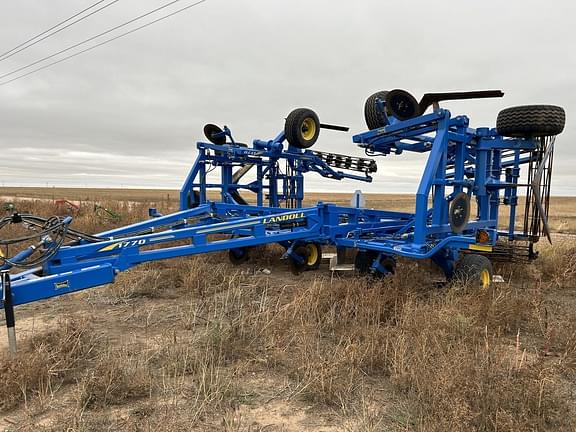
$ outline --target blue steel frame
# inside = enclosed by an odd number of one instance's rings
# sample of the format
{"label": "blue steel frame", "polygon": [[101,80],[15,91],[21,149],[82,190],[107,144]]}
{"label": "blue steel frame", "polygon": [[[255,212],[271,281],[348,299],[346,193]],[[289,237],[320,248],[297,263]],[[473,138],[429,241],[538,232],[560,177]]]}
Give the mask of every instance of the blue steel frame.
{"label": "blue steel frame", "polygon": [[[379,263],[382,256],[391,257],[402,256],[415,259],[432,259],[450,277],[461,249],[489,251],[500,235],[512,240],[523,239],[513,231],[520,165],[529,161],[526,154],[535,150],[538,144],[536,140],[503,138],[493,129],[471,129],[466,116],[451,117],[449,110],[437,109],[433,112],[402,122],[389,117],[387,126],[356,135],[352,139],[370,155],[391,155],[410,151],[429,154],[416,197],[415,212],[409,213],[359,208],[350,208],[322,203],[310,208],[281,209],[279,203],[293,197],[300,208],[303,197],[303,173],[313,171],[334,179],[351,178],[370,181],[369,174],[363,177],[333,170],[311,151],[283,147],[284,133],[269,141],[255,140],[252,148],[198,142],[198,157],[181,190],[181,211],[165,216],[152,212],[153,219],[98,234],[104,241],[96,242],[80,241],[76,244],[61,247],[53,258],[39,268],[11,275],[11,304],[18,305],[114,282],[117,274],[141,263],[197,254],[277,243],[286,248],[286,255],[298,259],[293,252],[298,244],[314,242],[378,252],[372,267],[377,271],[386,272]],[[458,192],[464,192],[477,200],[477,214],[460,234],[453,233],[448,220],[448,210],[451,201]],[[257,181],[241,185],[232,181],[232,168],[251,163],[257,167]],[[501,191],[511,209],[508,230],[498,232],[498,219]],[[257,205],[240,205],[234,201],[232,192],[240,187],[257,193]],[[211,184],[206,181],[207,170],[214,165],[222,167],[222,183]],[[288,179],[275,169],[279,159],[286,159],[294,168],[293,178]],[[206,191],[213,186],[221,189],[221,202],[208,201]],[[189,208],[189,196],[195,187],[199,190],[200,201],[196,208]],[[476,233],[481,229],[490,235],[489,243],[477,244]],[[297,183],[297,188],[288,187],[289,196],[276,182],[288,183]],[[269,196],[265,206],[265,191]]]}
{"label": "blue steel frame", "polygon": [[[368,170],[361,175],[335,169],[330,166],[314,151],[301,149],[288,144],[285,151],[286,138],[284,132],[279,133],[274,139],[268,141],[254,140],[252,148],[240,146],[234,141],[228,128],[225,128],[232,142],[228,144],[220,145],[204,142],[197,142],[198,156],[180,191],[180,210],[191,208],[191,198],[196,190],[199,198],[195,205],[208,203],[208,189],[219,189],[222,202],[240,205],[234,193],[243,190],[247,190],[256,194],[256,205],[274,207],[293,207],[287,203],[294,202],[294,207],[301,207],[304,197],[304,173],[315,172],[324,177],[337,180],[348,179],[371,182],[372,178]],[[256,168],[256,180],[249,182],[233,182],[234,169],[239,169],[248,165]],[[210,184],[207,180],[207,173],[218,167],[220,171],[220,182]],[[284,173],[279,161],[286,161]]]}

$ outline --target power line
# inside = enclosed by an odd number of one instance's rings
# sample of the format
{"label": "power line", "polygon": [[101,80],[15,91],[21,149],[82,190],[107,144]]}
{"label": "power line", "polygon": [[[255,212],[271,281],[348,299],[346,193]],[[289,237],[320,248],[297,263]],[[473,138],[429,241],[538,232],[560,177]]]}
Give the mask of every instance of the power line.
{"label": "power line", "polygon": [[0,83],[0,86],[3,86],[53,66],[102,46],[142,29],[164,20],[191,8],[207,1],[208,0],[201,0],[177,10],[169,14],[159,18],[114,37],[106,40],[80,51],[31,71],[4,82]]}
{"label": "power line", "polygon": [[[59,23],[47,30],[41,33],[0,55],[0,62],[5,60],[21,52],[66,29],[111,6],[121,0],[114,0],[110,3],[106,4],[94,11],[86,15],[51,33],[51,31],[91,9],[106,0],[100,0],[87,8]],[[41,36],[45,37],[40,38]]]}
{"label": "power line", "polygon": [[105,31],[57,52],[35,61],[29,64],[4,74],[0,75],[0,80],[9,76],[17,73],[64,53],[83,45],[96,39],[135,22],[183,0],[173,0],[159,7],[139,16]]}
{"label": "power line", "polygon": [[54,29],[62,25],[89,10],[107,0],[100,0],[81,11],[61,22],[40,33],[11,49],[1,54],[0,55],[0,62],[3,57],[19,48],[40,37]]}

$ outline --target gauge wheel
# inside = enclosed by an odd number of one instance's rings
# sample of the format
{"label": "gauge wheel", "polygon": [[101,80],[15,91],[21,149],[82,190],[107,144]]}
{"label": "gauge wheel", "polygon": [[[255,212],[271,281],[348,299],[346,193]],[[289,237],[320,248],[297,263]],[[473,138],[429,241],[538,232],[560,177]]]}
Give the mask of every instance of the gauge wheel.
{"label": "gauge wheel", "polygon": [[322,259],[322,253],[321,246],[319,243],[311,242],[305,245],[308,252],[308,257],[306,261],[306,270],[317,270],[320,266]]}
{"label": "gauge wheel", "polygon": [[318,138],[320,130],[320,122],[316,113],[308,108],[298,108],[291,112],[286,119],[285,124],[285,137],[289,144],[300,149],[306,149],[314,145]]}
{"label": "gauge wheel", "polygon": [[474,287],[476,286],[484,290],[488,289],[492,286],[493,268],[490,260],[485,256],[477,254],[466,254],[458,261],[454,274],[454,280],[463,284]]}

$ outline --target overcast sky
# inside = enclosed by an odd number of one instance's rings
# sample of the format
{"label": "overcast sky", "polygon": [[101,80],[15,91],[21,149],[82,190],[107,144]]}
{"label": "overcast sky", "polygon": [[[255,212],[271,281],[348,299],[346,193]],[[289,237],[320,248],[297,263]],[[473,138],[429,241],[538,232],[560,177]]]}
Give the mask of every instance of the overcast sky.
{"label": "overcast sky", "polygon": [[[501,89],[507,94],[501,99],[444,103],[455,114],[469,115],[472,127],[494,126],[498,110],[518,104],[549,103],[564,106],[568,117],[567,129],[557,140],[553,193],[576,196],[576,133],[569,120],[576,107],[576,55],[574,51],[576,1],[486,0],[480,2],[456,1],[389,1],[377,0],[333,1],[210,0],[170,19],[34,75],[0,87],[0,182],[7,186],[40,185],[106,187],[179,188],[195,158],[195,142],[202,138],[202,126],[208,122],[228,125],[240,141],[272,138],[283,126],[283,119],[294,107],[312,107],[324,122],[351,126],[351,134],[323,131],[315,149],[362,156],[351,140],[352,134],[364,130],[363,103],[375,91],[396,88],[406,88],[418,98],[426,91]],[[89,5],[96,0],[20,0],[0,4],[0,53],[5,51]],[[73,44],[163,4],[168,0],[121,0],[109,8],[22,53],[0,63],[0,75]],[[419,157],[404,155],[378,159],[379,170],[372,185],[333,182],[311,174],[308,178],[309,190],[351,190],[361,188],[368,192],[414,192],[425,162]],[[172,10],[194,2],[181,0]]]}

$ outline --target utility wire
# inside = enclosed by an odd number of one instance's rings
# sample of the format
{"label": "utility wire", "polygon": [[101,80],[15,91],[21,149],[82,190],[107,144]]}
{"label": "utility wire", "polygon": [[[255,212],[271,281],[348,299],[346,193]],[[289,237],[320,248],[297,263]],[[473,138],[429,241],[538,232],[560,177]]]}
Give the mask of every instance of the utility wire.
{"label": "utility wire", "polygon": [[10,72],[0,75],[0,80],[34,66],[45,61],[83,45],[103,36],[133,23],[170,6],[183,0],[173,0],[157,8],[121,24],[111,28],[105,31],[57,52],[35,61],[25,66],[16,69]]}
{"label": "utility wire", "polygon": [[[53,66],[102,46],[128,35],[171,17],[175,15],[191,8],[207,1],[208,0],[201,0],[177,10],[169,14],[142,25],[131,30],[87,48],[58,60],[26,73],[4,82],[0,83],[0,86],[3,86]],[[171,4],[176,2],[181,0],[174,0]],[[94,37],[89,39],[91,40],[95,38]],[[149,12],[147,15],[153,12]],[[135,19],[130,21],[133,22]],[[102,33],[106,34],[107,32]]]}
{"label": "utility wire", "polygon": [[51,33],[50,32],[55,29],[73,19],[79,16],[103,2],[108,0],[100,0],[83,10],[39,34],[4,53],[0,55],[0,62],[5,60],[29,48],[50,37],[95,14],[118,2],[120,0],[114,0],[111,2],[86,15]]}

